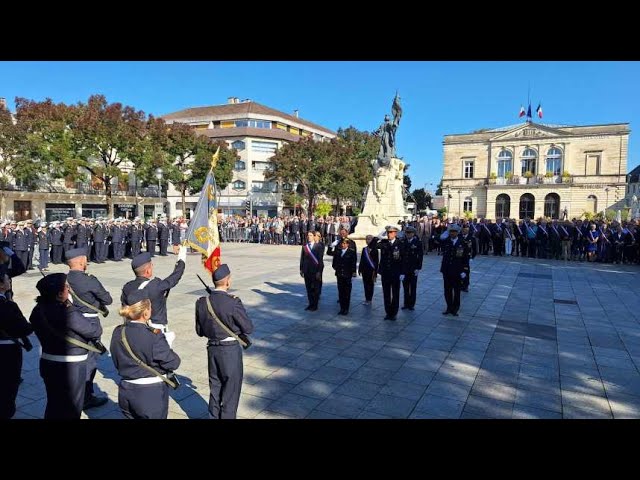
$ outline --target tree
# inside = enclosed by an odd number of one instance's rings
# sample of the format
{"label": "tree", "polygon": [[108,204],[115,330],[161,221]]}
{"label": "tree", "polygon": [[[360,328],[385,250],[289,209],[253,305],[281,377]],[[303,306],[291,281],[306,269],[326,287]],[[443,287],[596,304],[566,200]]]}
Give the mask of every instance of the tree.
{"label": "tree", "polygon": [[128,106],[124,106],[120,103],[109,104],[103,95],[92,95],[86,104],[81,103],[76,106],[77,114],[73,116],[73,122],[71,126],[73,133],[73,149],[79,166],[89,172],[93,178],[99,181],[104,188],[107,199],[109,215],[113,217],[112,180],[121,176],[121,164],[139,148],[139,139],[144,137],[147,123],[145,113]]}
{"label": "tree", "polygon": [[270,158],[271,167],[265,171],[265,179],[270,180],[276,180],[301,185],[305,196],[308,200],[308,211],[313,212],[316,195],[325,192],[332,179],[332,169],[335,165],[331,158],[334,154],[332,142],[316,142],[310,137],[302,137],[298,142],[285,144]]}
{"label": "tree", "polygon": [[202,143],[196,154],[194,161],[190,166],[191,172],[188,183],[189,191],[192,194],[199,193],[202,189],[211,165],[212,156],[220,146],[220,154],[214,172],[217,187],[221,190],[225,188],[231,182],[234,164],[239,157],[235,148],[229,149],[225,140],[220,140],[213,142],[209,138],[202,136]]}
{"label": "tree", "polygon": [[17,146],[19,142],[17,138],[18,131],[15,125],[11,114],[8,109],[0,106],[0,187],[5,187],[9,182],[9,178],[12,173],[12,167],[18,154]]}
{"label": "tree", "polygon": [[316,216],[321,217],[323,217],[327,215],[331,212],[332,208],[331,204],[326,202],[321,202],[317,204],[317,205],[314,212]]}
{"label": "tree", "polygon": [[437,196],[441,196],[442,194],[442,186],[443,180],[441,179],[439,183],[437,185],[435,195]]}
{"label": "tree", "polygon": [[428,208],[430,203],[431,199],[430,195],[426,192],[424,188],[415,189],[411,194],[416,203],[416,212],[419,212]]}

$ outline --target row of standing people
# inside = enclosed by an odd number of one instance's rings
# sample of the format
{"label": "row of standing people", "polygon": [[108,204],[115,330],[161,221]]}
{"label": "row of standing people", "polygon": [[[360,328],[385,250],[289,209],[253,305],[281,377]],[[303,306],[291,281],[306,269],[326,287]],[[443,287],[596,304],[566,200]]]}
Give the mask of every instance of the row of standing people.
{"label": "row of standing people", "polygon": [[[11,288],[9,277],[14,274],[12,265],[22,262],[4,241],[0,261],[4,269],[0,269],[0,360],[0,418],[11,418],[15,412],[15,401],[20,381],[23,339],[34,331],[41,343],[40,374],[44,381],[47,395],[45,418],[79,419],[82,411],[106,403],[107,398],[95,396],[93,382],[97,368],[97,358],[108,351],[101,342],[102,329],[100,317],[108,315],[108,306],[114,301],[99,280],[86,272],[87,264],[86,249],[69,249],[67,262],[70,268],[69,274],[58,273],[47,275],[37,283],[36,288],[40,294],[27,322],[16,303],[7,295]],[[111,357],[121,377],[118,400],[125,418],[166,418],[168,414],[168,388],[180,386],[174,373],[180,364],[180,357],[170,348],[176,334],[168,329],[167,294],[180,281],[185,269],[186,250],[183,246],[172,274],[164,279],[153,276],[153,262],[149,253],[141,253],[132,260],[132,265],[136,278],[123,286],[119,312],[126,320],[114,330],[110,345]],[[228,266],[222,265],[214,272],[213,279],[216,288],[196,303],[196,335],[207,338],[209,384],[210,388],[209,407],[210,418],[235,418],[237,410],[243,373],[241,345],[246,345],[238,335],[246,336],[252,332],[253,326],[240,299],[228,293],[232,278]]]}

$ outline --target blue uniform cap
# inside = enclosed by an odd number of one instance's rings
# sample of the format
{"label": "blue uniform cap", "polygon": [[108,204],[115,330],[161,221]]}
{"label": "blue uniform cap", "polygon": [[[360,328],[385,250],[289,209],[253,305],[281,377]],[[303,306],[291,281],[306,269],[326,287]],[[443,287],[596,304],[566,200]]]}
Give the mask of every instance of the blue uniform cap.
{"label": "blue uniform cap", "polygon": [[127,295],[126,305],[133,305],[144,300],[149,299],[149,294],[146,288],[142,289],[138,289],[134,290]]}
{"label": "blue uniform cap", "polygon": [[143,252],[134,257],[131,263],[131,266],[134,270],[147,263],[151,262],[151,256],[149,252]]}
{"label": "blue uniform cap", "polygon": [[51,297],[55,297],[58,293],[62,291],[66,282],[67,275],[63,273],[54,273],[44,276],[36,285],[36,287],[42,296]]}
{"label": "blue uniform cap", "polygon": [[227,264],[222,264],[215,270],[212,276],[212,278],[214,282],[219,281],[225,278],[231,274],[230,270]]}
{"label": "blue uniform cap", "polygon": [[85,248],[74,248],[76,249],[72,249],[68,250],[65,254],[66,258],[66,260],[70,260],[81,256],[87,256],[87,249]]}

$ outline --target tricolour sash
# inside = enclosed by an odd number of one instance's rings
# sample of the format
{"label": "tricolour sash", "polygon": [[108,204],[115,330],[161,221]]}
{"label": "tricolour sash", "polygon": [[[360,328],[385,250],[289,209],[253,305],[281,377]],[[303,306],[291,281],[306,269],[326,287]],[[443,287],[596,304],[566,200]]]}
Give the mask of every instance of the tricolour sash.
{"label": "tricolour sash", "polygon": [[307,243],[304,247],[305,251],[315,264],[316,266],[319,265],[319,261],[318,260],[309,247]]}
{"label": "tricolour sash", "polygon": [[367,247],[365,247],[363,251],[365,258],[372,269],[375,270],[375,266],[371,258]]}

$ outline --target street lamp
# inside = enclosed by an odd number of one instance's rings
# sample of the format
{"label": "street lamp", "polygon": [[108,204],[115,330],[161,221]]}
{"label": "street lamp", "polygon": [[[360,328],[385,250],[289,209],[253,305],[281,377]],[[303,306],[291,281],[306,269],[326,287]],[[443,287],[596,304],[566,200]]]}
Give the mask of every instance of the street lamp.
{"label": "street lamp", "polygon": [[163,172],[162,168],[157,168],[155,172],[156,177],[158,180],[158,196],[160,199],[161,195],[161,181],[163,177]]}
{"label": "street lamp", "polygon": [[606,218],[606,211],[609,205],[608,200],[610,188],[608,187],[605,188],[606,198],[606,202],[604,211],[604,215]]}

